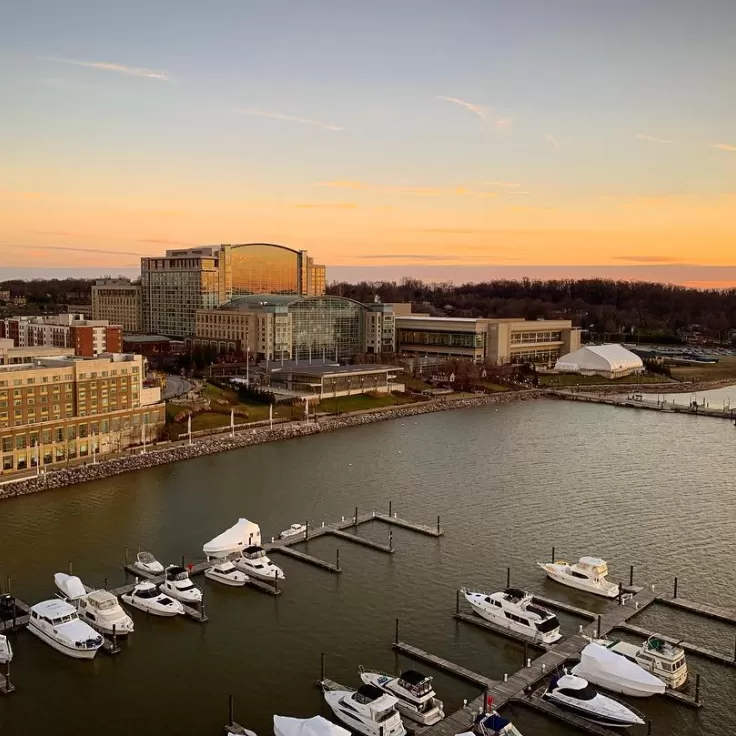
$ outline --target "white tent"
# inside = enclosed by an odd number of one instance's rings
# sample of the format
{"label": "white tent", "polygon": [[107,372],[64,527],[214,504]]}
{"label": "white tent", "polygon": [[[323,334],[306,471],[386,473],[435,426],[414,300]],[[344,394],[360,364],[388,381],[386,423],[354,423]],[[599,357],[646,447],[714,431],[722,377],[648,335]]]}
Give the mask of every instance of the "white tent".
{"label": "white tent", "polygon": [[576,373],[583,375],[598,375],[612,379],[638,373],[643,370],[643,362],[636,354],[619,344],[606,344],[602,345],[591,345],[583,347],[559,358],[555,365],[555,370],[559,372]]}

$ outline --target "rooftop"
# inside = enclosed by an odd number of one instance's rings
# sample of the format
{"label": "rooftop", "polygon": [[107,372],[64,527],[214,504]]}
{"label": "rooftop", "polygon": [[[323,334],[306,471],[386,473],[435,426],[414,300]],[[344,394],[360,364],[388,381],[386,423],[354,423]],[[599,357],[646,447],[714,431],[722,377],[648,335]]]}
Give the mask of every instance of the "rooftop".
{"label": "rooftop", "polygon": [[283,370],[284,372],[297,373],[306,375],[321,376],[341,374],[346,375],[364,373],[385,373],[393,371],[399,371],[400,369],[394,366],[371,364],[346,365],[340,366],[324,364],[310,364],[306,362],[297,362],[290,361],[291,365],[282,369],[280,365],[271,373],[279,373]]}
{"label": "rooftop", "polygon": [[170,342],[171,338],[160,335],[151,335],[132,334],[123,336],[123,342],[143,343],[166,342]]}

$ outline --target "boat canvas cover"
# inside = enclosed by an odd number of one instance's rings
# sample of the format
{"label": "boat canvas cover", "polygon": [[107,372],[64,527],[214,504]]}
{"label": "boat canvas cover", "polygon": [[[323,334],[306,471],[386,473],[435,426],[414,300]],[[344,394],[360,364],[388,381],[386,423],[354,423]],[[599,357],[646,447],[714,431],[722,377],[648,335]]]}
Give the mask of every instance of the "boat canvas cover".
{"label": "boat canvas cover", "polygon": [[665,693],[665,683],[625,657],[595,643],[589,643],[581,653],[581,662],[573,671],[577,675],[595,682],[612,681],[623,684],[633,689],[643,689],[653,692]]}
{"label": "boat canvas cover", "polygon": [[203,547],[204,554],[209,557],[223,557],[238,551],[249,545],[260,544],[261,540],[260,526],[246,519],[240,518],[237,523],[213,539],[206,543]]}
{"label": "boat canvas cover", "polygon": [[5,664],[12,660],[12,650],[8,641],[6,637],[0,634],[0,663]]}
{"label": "boat canvas cover", "polygon": [[316,716],[308,719],[301,719],[274,715],[273,720],[273,724],[275,736],[350,736],[350,732],[339,726],[320,716]]}
{"label": "boat canvas cover", "polygon": [[54,580],[57,587],[68,599],[76,599],[85,596],[87,592],[80,578],[76,576],[70,576],[64,573],[55,573]]}

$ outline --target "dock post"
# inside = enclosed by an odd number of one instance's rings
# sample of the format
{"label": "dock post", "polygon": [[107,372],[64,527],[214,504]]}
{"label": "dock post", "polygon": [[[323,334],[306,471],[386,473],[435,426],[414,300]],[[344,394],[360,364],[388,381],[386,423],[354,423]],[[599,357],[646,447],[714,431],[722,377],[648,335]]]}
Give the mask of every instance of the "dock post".
{"label": "dock post", "polygon": [[393,544],[393,531],[391,528],[389,531],[389,549],[392,553],[394,551]]}
{"label": "dock post", "polygon": [[487,707],[489,696],[489,688],[486,686],[484,693],[483,712],[485,716],[487,712]]}
{"label": "dock post", "polygon": [[309,537],[309,523],[308,519],[305,523],[305,541],[307,541]]}
{"label": "dock post", "polygon": [[632,564],[630,567],[629,586],[632,587],[633,585],[634,567]]}
{"label": "dock post", "polygon": [[275,571],[274,574],[274,589],[277,593],[278,591],[278,571]]}
{"label": "dock post", "polygon": [[675,575],[674,580],[673,598],[677,598],[678,590],[678,579]]}
{"label": "dock post", "polygon": [[68,564],[68,572],[69,576],[72,576],[73,574],[73,566],[71,561],[69,561]]}
{"label": "dock post", "polygon": [[602,616],[599,614],[597,617],[597,638],[600,639],[601,637],[601,624]]}
{"label": "dock post", "polygon": [[[456,613],[458,613],[459,615],[460,609],[460,590],[456,590]],[[735,654],[735,660],[736,658],[736,652]]]}
{"label": "dock post", "polygon": [[507,567],[506,585],[506,589],[510,587],[511,572],[511,568]]}
{"label": "dock post", "polygon": [[185,569],[185,557],[183,554],[181,557],[181,567]]}
{"label": "dock post", "polygon": [[523,647],[524,645],[523,658],[523,662],[522,667],[525,667],[529,665],[527,665],[528,659],[528,644],[525,640]]}
{"label": "dock post", "polygon": [[325,654],[323,651],[320,656],[321,656],[320,675],[320,682],[324,682],[325,678]]}
{"label": "dock post", "polygon": [[228,695],[228,726],[232,726],[234,723],[234,699],[233,695]]}
{"label": "dock post", "polygon": [[113,624],[113,648],[117,650],[117,637],[116,624]]}
{"label": "dock post", "polygon": [[695,694],[694,698],[696,703],[700,703],[700,679],[701,681],[700,673],[696,673],[695,688]]}
{"label": "dock post", "polygon": [[553,545],[552,550],[552,560],[551,558],[552,563],[554,563],[556,559],[555,548]]}
{"label": "dock post", "polygon": [[619,583],[618,590],[618,596],[617,594],[618,601],[617,601],[619,606],[622,605],[622,600],[623,588],[622,584]]}
{"label": "dock post", "polygon": [[336,550],[336,567],[339,572],[340,568],[340,550],[338,547]]}
{"label": "dock post", "polygon": [[734,645],[734,661],[736,661],[736,638],[735,636]]}
{"label": "dock post", "polygon": [[6,664],[5,680],[7,688],[10,692],[13,690],[11,679],[11,666],[9,660]]}
{"label": "dock post", "polygon": [[399,618],[395,618],[395,643],[399,643]]}
{"label": "dock post", "polygon": [[354,526],[357,527],[358,525],[358,508],[356,505],[355,509],[354,522]]}
{"label": "dock post", "polygon": [[128,548],[126,545],[125,550],[125,565],[127,565],[129,561]]}
{"label": "dock post", "polygon": [[205,610],[205,604],[203,599],[200,604],[200,610],[201,622],[203,622],[206,617]]}
{"label": "dock post", "polygon": [[392,515],[392,502],[390,499],[389,504],[389,517],[393,516]]}
{"label": "dock post", "polygon": [[106,576],[104,579],[104,589],[107,590],[108,590],[108,579]]}
{"label": "dock post", "polygon": [[6,579],[6,592],[9,596],[11,592],[11,578],[9,575]]}
{"label": "dock post", "polygon": [[441,534],[441,519],[440,515],[438,515],[437,520],[437,533],[438,535]]}
{"label": "dock post", "polygon": [[651,736],[652,730],[652,722],[653,721],[649,720],[647,722],[647,736]]}

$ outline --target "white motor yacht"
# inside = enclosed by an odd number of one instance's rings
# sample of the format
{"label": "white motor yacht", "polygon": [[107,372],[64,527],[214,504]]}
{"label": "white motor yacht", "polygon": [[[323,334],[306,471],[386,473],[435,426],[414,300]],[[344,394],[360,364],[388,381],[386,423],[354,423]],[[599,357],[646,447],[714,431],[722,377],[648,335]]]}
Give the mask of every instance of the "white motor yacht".
{"label": "white motor yacht", "polygon": [[559,621],[553,613],[533,603],[533,595],[518,588],[509,588],[502,592],[488,593],[462,589],[463,594],[478,615],[499,626],[527,637],[531,640],[551,644],[562,638]]}
{"label": "white motor yacht", "polygon": [[76,609],[68,602],[58,599],[53,599],[38,603],[31,607],[28,630],[53,648],[71,657],[79,659],[92,659],[103,644],[103,637],[87,624],[79,619]]}
{"label": "white motor yacht", "polygon": [[425,726],[430,726],[436,724],[444,718],[443,704],[436,696],[432,682],[432,678],[414,670],[407,670],[397,677],[373,670],[366,670],[361,666],[358,671],[364,684],[372,685],[397,698],[397,708],[400,714],[413,721]]}
{"label": "white motor yacht", "polygon": [[203,547],[203,551],[208,559],[220,559],[241,551],[250,546],[261,544],[261,534],[259,525],[244,518],[240,518],[237,523],[208,542]]}
{"label": "white motor yacht", "polygon": [[6,664],[13,660],[13,651],[9,641],[6,636],[0,634],[0,664]]}
{"label": "white motor yacht", "polygon": [[185,612],[180,602],[160,592],[157,585],[149,581],[138,582],[131,592],[123,594],[121,597],[124,602],[138,609],[154,615],[165,617],[172,617]]}
{"label": "white motor yacht", "polygon": [[132,620],[121,606],[116,596],[104,590],[93,591],[87,588],[78,577],[68,575],[64,573],[55,573],[54,578],[56,586],[68,601],[76,607],[80,618],[104,634],[125,636],[133,632],[134,625]]}
{"label": "white motor yacht", "polygon": [[351,736],[349,731],[320,716],[316,716],[308,719],[302,719],[273,715],[273,728],[275,736]]}
{"label": "white motor yacht", "polygon": [[639,645],[617,640],[593,640],[598,644],[633,662],[662,681],[669,688],[675,690],[685,687],[688,677],[688,673],[685,652],[681,647],[663,640],[657,637],[650,637],[644,644]]}
{"label": "white motor yacht", "polygon": [[586,556],[580,558],[579,562],[571,564],[564,561],[556,561],[548,563],[537,563],[551,579],[574,588],[609,598],[616,598],[619,594],[620,585],[606,579],[608,572],[607,564],[605,560],[595,557]]}
{"label": "white motor yacht", "polygon": [[582,677],[592,683],[612,692],[637,697],[646,697],[665,693],[665,684],[658,678],[624,656],[594,642],[590,642],[583,650],[581,654],[581,662],[571,669],[572,674]]}
{"label": "white motor yacht", "polygon": [[153,575],[161,575],[164,571],[164,566],[155,558],[153,554],[147,551],[142,551],[137,554],[136,560],[133,565],[143,571]]}
{"label": "white motor yacht", "polygon": [[479,714],[474,721],[473,731],[468,732],[457,736],[522,736],[521,732],[507,719],[501,716],[495,711],[489,714]]}
{"label": "white motor yacht", "polygon": [[198,603],[202,601],[202,591],[192,583],[188,571],[184,568],[174,565],[169,565],[165,571],[165,580],[160,586],[161,592],[170,596],[184,603]]}
{"label": "white motor yacht", "polygon": [[279,534],[279,539],[286,539],[292,537],[299,536],[305,534],[307,528],[305,524],[294,523],[287,529],[283,531]]}
{"label": "white motor yacht", "polygon": [[235,560],[235,567],[250,576],[272,582],[277,579],[280,580],[286,579],[282,569],[270,561],[264,549],[259,546],[250,546],[243,550],[241,557]]}
{"label": "white motor yacht", "polygon": [[352,730],[366,736],[406,736],[406,729],[396,708],[397,699],[372,685],[363,685],[358,690],[340,689],[324,689],[324,696],[327,703],[337,718],[345,724]]}
{"label": "white motor yacht", "polygon": [[236,568],[232,561],[224,560],[213,565],[205,570],[204,574],[207,578],[225,585],[236,587],[242,587],[247,583],[248,579],[247,575]]}
{"label": "white motor yacht", "polygon": [[644,721],[635,711],[628,706],[608,696],[602,695],[589,684],[587,680],[572,674],[566,673],[561,676],[553,676],[543,696],[547,700],[562,708],[572,711],[585,718],[601,725],[612,727],[628,727],[634,725],[643,725]]}

